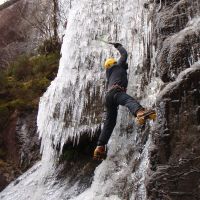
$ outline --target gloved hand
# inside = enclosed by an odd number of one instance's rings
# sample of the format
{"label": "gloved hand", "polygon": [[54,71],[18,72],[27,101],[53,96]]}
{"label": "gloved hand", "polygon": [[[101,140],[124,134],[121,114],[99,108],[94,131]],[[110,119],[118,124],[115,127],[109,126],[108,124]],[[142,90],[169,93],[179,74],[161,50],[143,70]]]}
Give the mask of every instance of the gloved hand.
{"label": "gloved hand", "polygon": [[113,43],[114,47],[117,48],[120,46],[122,46],[122,44],[118,43]]}

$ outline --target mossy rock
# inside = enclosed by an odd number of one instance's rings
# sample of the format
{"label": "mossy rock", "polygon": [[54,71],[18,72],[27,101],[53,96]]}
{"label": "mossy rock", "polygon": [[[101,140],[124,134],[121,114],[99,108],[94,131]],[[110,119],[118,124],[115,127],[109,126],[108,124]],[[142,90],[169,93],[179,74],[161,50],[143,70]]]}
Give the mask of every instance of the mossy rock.
{"label": "mossy rock", "polygon": [[9,118],[10,113],[9,110],[6,105],[1,105],[0,108],[0,125],[1,131],[7,122]]}
{"label": "mossy rock", "polygon": [[8,109],[13,111],[17,109],[19,110],[23,110],[26,106],[26,102],[24,100],[20,99],[18,99],[8,102],[7,107],[10,108]]}
{"label": "mossy rock", "polygon": [[5,157],[6,153],[1,147],[0,149],[0,159],[3,159]]}

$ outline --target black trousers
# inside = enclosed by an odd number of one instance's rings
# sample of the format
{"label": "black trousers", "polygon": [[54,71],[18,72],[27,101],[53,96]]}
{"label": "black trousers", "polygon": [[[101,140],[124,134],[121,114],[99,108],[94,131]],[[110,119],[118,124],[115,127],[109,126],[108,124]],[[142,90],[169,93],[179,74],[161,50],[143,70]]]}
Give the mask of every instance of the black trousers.
{"label": "black trousers", "polygon": [[143,108],[135,99],[124,92],[120,89],[116,88],[114,88],[106,94],[105,100],[105,104],[107,111],[106,115],[106,119],[104,123],[102,131],[99,137],[97,145],[99,146],[107,144],[109,139],[116,124],[118,109],[118,107],[119,105],[126,106],[133,115],[136,116],[137,111],[142,108]]}

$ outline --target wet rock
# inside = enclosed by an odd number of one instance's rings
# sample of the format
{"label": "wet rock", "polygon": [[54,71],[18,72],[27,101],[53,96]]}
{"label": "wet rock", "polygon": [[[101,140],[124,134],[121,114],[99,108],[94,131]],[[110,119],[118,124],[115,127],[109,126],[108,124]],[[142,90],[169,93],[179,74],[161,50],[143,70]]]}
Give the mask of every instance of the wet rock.
{"label": "wet rock", "polygon": [[[67,140],[63,147],[62,153],[63,152],[66,150],[72,150],[76,152],[87,152],[87,156],[88,154],[92,155],[94,148],[96,147],[97,141],[101,131],[101,126],[99,125],[94,132],[91,132],[91,130],[87,130],[83,132],[81,132],[79,138],[75,138],[77,139],[72,141],[71,140]],[[60,145],[57,146],[53,148],[56,148],[59,153],[60,149]]]}
{"label": "wet rock", "polygon": [[[159,12],[154,12],[153,22],[155,25],[153,32],[154,32],[152,41],[153,40],[158,49],[157,64],[157,70],[158,74],[164,82],[167,82],[175,80],[179,73],[183,70],[190,67],[192,64],[198,60],[198,50],[200,47],[200,39],[199,35],[200,31],[200,23],[198,19],[195,19],[195,16],[198,16],[198,1],[180,0],[182,1],[170,1],[166,3],[162,3],[156,6],[155,10],[159,8]],[[191,21],[192,17],[194,19]],[[162,5],[162,8],[159,6]]]}
{"label": "wet rock", "polygon": [[17,111],[11,116],[10,121],[7,127],[1,134],[3,140],[1,145],[5,148],[5,155],[3,159],[0,159],[0,188],[2,189],[33,165],[34,163],[40,159],[40,155],[39,151],[40,147],[40,142],[38,138],[36,122],[37,115],[37,111],[33,111],[32,113],[21,113]]}
{"label": "wet rock", "polygon": [[147,186],[149,199],[170,199],[177,200],[181,198],[184,200],[189,199],[191,200],[200,198],[199,182],[200,164],[199,153],[200,155],[200,147],[199,145],[200,137],[198,129],[199,123],[199,116],[198,116],[200,101],[200,91],[197,89],[200,88],[200,64],[198,63],[186,70],[178,76],[177,80],[169,84],[161,93],[157,101],[160,119],[161,123],[158,122],[156,132],[159,133],[154,135],[154,138],[157,149],[152,156],[152,170],[154,171]]}
{"label": "wet rock", "polygon": [[0,159],[0,191],[1,191],[12,181],[18,176],[22,174],[22,173],[19,169],[13,162],[5,161],[4,161]]}
{"label": "wet rock", "polygon": [[12,116],[11,116],[9,120],[9,124],[3,132],[1,133],[3,142],[3,146],[5,147],[6,155],[6,159],[11,161],[17,165],[20,161],[19,149],[17,143],[18,143],[17,139],[16,130],[17,121],[19,114],[19,112],[17,111],[15,111]]}
{"label": "wet rock", "polygon": [[200,152],[199,141],[200,141],[199,130],[200,80],[200,65],[198,55],[200,41],[199,32],[200,34],[199,10],[198,1],[178,0],[173,1],[158,1],[155,5],[153,19],[154,27],[153,40],[158,52],[156,60],[157,64],[157,74],[167,85],[161,92],[157,100],[158,118],[155,131],[153,134],[153,138],[155,145],[155,149],[151,151],[151,156],[150,160],[152,173],[147,183],[147,196],[149,200],[166,200],[170,199],[177,200],[193,200],[200,199],[199,181],[200,163],[199,156]]}
{"label": "wet rock", "polygon": [[158,72],[164,82],[167,82],[175,80],[179,73],[185,69],[190,67],[191,65],[192,64],[198,60],[197,54],[198,50],[200,47],[200,36],[199,38],[200,28],[198,30],[197,27],[200,27],[200,20],[197,24],[189,26],[182,31],[168,38],[164,41],[163,46],[157,58],[158,66]]}
{"label": "wet rock", "polygon": [[6,186],[8,184],[6,179],[1,173],[0,176],[0,191],[2,191]]}
{"label": "wet rock", "polygon": [[25,113],[21,115],[18,119],[16,128],[16,132],[18,140],[19,151],[20,157],[20,161],[19,165],[21,170],[24,171],[31,167],[36,161],[40,159],[40,151],[39,153],[40,147],[40,141],[38,137],[37,128],[37,122],[36,124],[37,116],[37,111],[33,111],[32,113]]}
{"label": "wet rock", "polygon": [[[64,146],[62,151],[62,155],[60,156],[58,164],[57,177],[58,181],[67,179],[68,180],[68,184],[66,184],[66,190],[72,187],[76,184],[80,189],[76,191],[75,190],[76,195],[80,194],[81,193],[86,189],[91,186],[93,180],[94,172],[96,168],[102,161],[94,161],[93,158],[93,153],[94,149],[96,146],[97,140],[100,133],[100,126],[95,133],[94,133],[92,138],[88,136],[91,135],[86,132],[81,135],[79,141],[78,145],[68,141]],[[70,193],[66,194],[66,198],[70,198]],[[57,149],[58,151],[61,149]]]}

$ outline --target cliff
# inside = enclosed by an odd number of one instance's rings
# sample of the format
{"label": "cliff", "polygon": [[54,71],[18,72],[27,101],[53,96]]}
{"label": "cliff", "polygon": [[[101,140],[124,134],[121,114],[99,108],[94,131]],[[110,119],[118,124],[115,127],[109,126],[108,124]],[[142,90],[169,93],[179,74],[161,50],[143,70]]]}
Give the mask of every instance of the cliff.
{"label": "cliff", "polygon": [[[108,2],[103,0],[92,0],[78,1],[66,2],[66,7],[70,5],[68,22],[61,50],[62,56],[57,76],[51,83],[48,89],[41,98],[38,112],[37,123],[39,135],[41,139],[41,149],[42,157],[40,161],[1,192],[0,197],[4,200],[18,199],[23,200],[53,200],[57,199],[90,200],[94,199],[117,200],[151,199],[156,200],[178,199],[191,200],[200,199],[199,186],[199,122],[200,72],[199,51],[200,39],[199,35],[200,29],[200,10],[198,0],[146,1],[121,0]],[[147,122],[144,127],[133,126],[127,130],[127,126],[134,120],[125,107],[119,107],[117,124],[108,145],[108,158],[101,163],[94,163],[91,158],[103,120],[103,100],[105,93],[105,75],[100,65],[110,56],[119,57],[113,47],[101,42],[102,40],[122,42],[129,53],[129,80],[128,93],[139,100],[144,107],[155,107],[158,114],[157,120],[153,122]]]}
{"label": "cliff", "polygon": [[[13,60],[23,53],[31,54],[30,53],[34,54],[39,41],[38,40],[37,38],[39,37],[38,32],[29,22],[30,17],[29,12],[32,12],[31,5],[31,1],[29,4],[27,1],[23,0],[19,0],[17,1],[9,1],[6,3],[1,5],[2,9],[0,11],[0,64],[1,68],[7,66],[9,62],[9,61]],[[22,15],[23,12],[23,17]]]}
{"label": "cliff", "polygon": [[47,35],[48,40],[44,40],[38,26],[42,26],[42,23],[35,23],[36,19],[35,17],[46,17],[47,12],[40,15],[37,13],[46,6],[47,6],[46,1],[41,1],[40,8],[39,10],[36,9],[38,6],[35,1],[9,1],[0,6],[0,91],[0,175],[0,190],[2,190],[12,181],[31,167],[41,158],[39,150],[40,148],[40,141],[38,137],[36,121],[37,117],[39,98],[49,85],[51,80],[54,79],[57,72],[59,57],[60,46],[59,43],[54,43],[54,47]]}
{"label": "cliff", "polygon": [[198,199],[200,196],[198,185],[199,179],[199,153],[200,147],[198,143],[199,139],[199,107],[200,103],[199,99],[200,95],[199,91],[200,83],[200,70],[199,55],[200,39],[199,35],[200,31],[199,27],[200,23],[199,18],[199,1],[172,1],[165,4],[161,2],[161,4],[157,4],[154,9],[158,11],[152,17],[154,25],[152,41],[156,48],[158,53],[156,59],[158,76],[166,83],[166,87],[160,92],[156,105],[159,113],[159,122],[155,129],[153,136],[155,147],[150,158],[152,165],[152,174],[147,186],[149,199]]}

